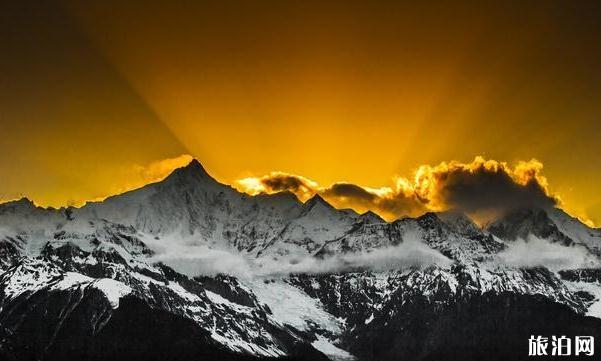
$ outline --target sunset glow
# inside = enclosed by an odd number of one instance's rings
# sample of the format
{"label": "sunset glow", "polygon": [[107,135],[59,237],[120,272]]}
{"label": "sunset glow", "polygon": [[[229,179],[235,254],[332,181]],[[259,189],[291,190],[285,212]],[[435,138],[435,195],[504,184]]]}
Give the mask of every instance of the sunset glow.
{"label": "sunset glow", "polygon": [[259,177],[247,177],[236,181],[234,185],[238,190],[254,195],[262,193],[271,194],[286,191],[294,193],[302,202],[317,194],[322,196],[329,202],[339,208],[351,208],[361,213],[372,210],[390,221],[405,216],[416,216],[428,211],[441,211],[456,209],[468,212],[477,219],[484,220],[482,213],[489,215],[506,210],[504,204],[508,207],[562,205],[558,195],[551,193],[547,180],[542,174],[543,164],[537,160],[521,161],[512,168],[507,163],[476,157],[471,163],[462,163],[457,161],[443,162],[435,166],[423,165],[416,169],[412,177],[395,176],[393,185],[379,188],[366,187],[346,182],[338,182],[324,186],[302,176],[277,172]]}
{"label": "sunset glow", "polygon": [[[519,11],[497,2],[439,4],[435,9],[392,2],[302,2],[293,6],[277,1],[191,2],[170,6],[158,1],[60,1],[60,6],[16,4],[3,13],[1,45],[4,82],[0,88],[2,200],[28,196],[41,205],[76,205],[156,181],[195,156],[216,179],[253,194],[267,190],[259,179],[279,174],[299,175],[307,185],[296,192],[301,199],[339,183],[358,185],[377,200],[418,198],[422,200],[391,209],[373,208],[387,218],[445,208],[448,201],[440,196],[440,177],[454,170],[473,172],[483,168],[503,172],[521,186],[533,181],[576,217],[601,224],[601,150],[598,143],[601,84],[598,68],[601,59],[600,32],[593,4],[576,9],[554,1],[524,3]],[[325,197],[338,206],[350,206],[364,212],[372,205],[331,194]]]}

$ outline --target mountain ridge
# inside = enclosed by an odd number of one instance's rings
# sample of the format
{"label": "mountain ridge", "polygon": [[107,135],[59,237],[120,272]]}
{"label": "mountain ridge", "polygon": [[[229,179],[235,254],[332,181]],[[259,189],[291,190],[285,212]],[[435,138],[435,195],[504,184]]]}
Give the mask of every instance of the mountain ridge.
{"label": "mountain ridge", "polygon": [[[77,340],[75,332],[83,323],[95,325],[84,340],[92,345],[107,324],[123,321],[120,305],[137,314],[153,314],[154,310],[179,331],[191,328],[208,336],[207,342],[233,357],[277,358],[298,356],[301,349],[316,360],[326,356],[333,360],[395,359],[393,355],[360,347],[356,340],[371,340],[383,331],[382,342],[400,343],[392,335],[388,323],[427,334],[461,326],[460,320],[446,315],[453,307],[468,313],[479,307],[492,315],[495,311],[487,305],[506,302],[512,322],[502,326],[512,330],[519,319],[526,323],[537,305],[550,309],[560,307],[564,316],[576,321],[587,315],[601,320],[601,271],[598,266],[600,234],[560,210],[531,209],[508,214],[486,228],[479,228],[467,215],[455,210],[386,222],[374,213],[359,214],[335,208],[318,195],[302,204],[291,192],[250,196],[218,182],[208,175],[200,163],[194,161],[158,182],[78,208],[53,209],[37,207],[27,199],[0,206],[0,340],[0,358],[19,359],[26,356],[18,352],[30,327],[45,323],[51,332],[41,332],[35,342],[34,356],[43,360],[43,350],[55,350],[55,339],[44,335],[60,334],[68,340]],[[511,264],[506,261],[514,248],[542,244],[556,253],[586,252],[588,263],[568,267],[542,263]],[[423,357],[440,351],[414,340]],[[477,328],[490,329],[485,316],[479,314]],[[440,316],[450,324],[431,329]],[[531,307],[520,319],[518,307]],[[456,341],[470,342],[468,332]],[[29,322],[19,323],[19,311]],[[102,334],[109,339],[117,334]]]}
{"label": "mountain ridge", "polygon": [[[161,184],[173,178],[204,179],[236,191],[237,193],[247,195],[246,193],[240,192],[231,186],[218,181],[210,175],[198,159],[194,158],[186,165],[175,169],[162,179],[124,192],[108,196],[102,200],[98,201],[89,201],[80,206],[65,206],[57,208],[53,207],[36,206],[34,201],[26,197],[22,197],[19,199],[0,202],[0,209],[3,205],[18,204],[23,204],[27,203],[39,208],[50,210],[79,209],[84,208],[132,193],[135,193],[157,184]],[[316,203],[319,198],[319,202],[340,211],[344,209],[336,208],[328,202],[319,194],[316,194],[303,203],[305,204],[311,201]],[[260,193],[254,196],[280,196],[288,194],[292,195],[296,198],[295,194],[288,191],[282,191],[274,193]],[[577,217],[570,215],[564,210],[560,208],[556,208],[578,222],[582,223]],[[456,210],[450,209],[441,213],[454,212],[460,212]],[[391,221],[384,221],[389,223],[403,218],[403,216]],[[376,213],[371,210],[369,210],[364,213]],[[600,232],[601,228],[591,228]],[[486,228],[490,223],[482,226],[482,228]],[[432,212],[427,211],[425,213]]]}

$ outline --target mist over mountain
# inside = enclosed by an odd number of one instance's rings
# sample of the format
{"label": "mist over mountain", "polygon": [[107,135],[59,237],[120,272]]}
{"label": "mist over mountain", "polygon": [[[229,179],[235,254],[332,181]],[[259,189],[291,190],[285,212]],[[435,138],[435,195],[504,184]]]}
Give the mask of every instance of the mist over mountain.
{"label": "mist over mountain", "polygon": [[[204,355],[210,359],[396,360],[402,352],[410,360],[436,359],[461,346],[466,354],[452,357],[467,360],[490,351],[500,359],[518,359],[527,357],[522,348],[509,348],[502,345],[526,345],[528,332],[583,332],[595,335],[601,328],[601,230],[591,228],[557,208],[552,201],[522,203],[501,212],[495,219],[481,228],[459,207],[449,211],[425,213],[388,222],[372,212],[361,214],[349,209],[336,209],[318,193],[303,202],[289,191],[251,195],[216,181],[196,159],[161,181],[78,208],[44,209],[26,199],[0,204],[0,360],[53,359],[75,355],[92,359],[146,359],[168,354],[175,347],[181,360]],[[120,339],[117,354],[103,351],[104,347]],[[175,337],[156,333],[159,327],[167,327]],[[582,329],[568,328],[567,324],[582,324]],[[557,319],[546,317],[548,311],[558,315]],[[483,210],[490,210],[490,196]],[[420,335],[440,335],[437,339]]]}

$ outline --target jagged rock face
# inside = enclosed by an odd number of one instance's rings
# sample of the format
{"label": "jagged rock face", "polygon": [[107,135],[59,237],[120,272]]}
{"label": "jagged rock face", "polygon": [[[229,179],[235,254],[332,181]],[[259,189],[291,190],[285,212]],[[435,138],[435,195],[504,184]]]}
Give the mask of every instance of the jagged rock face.
{"label": "jagged rock face", "polygon": [[[49,336],[35,341],[36,347],[32,354],[21,354],[18,335],[27,333],[28,323],[20,322],[25,318],[46,324],[50,329],[63,330],[63,318],[53,316],[53,312],[66,317],[66,311],[78,305],[92,291],[95,295],[95,300],[104,311],[102,317],[95,314],[81,314],[82,323],[102,318],[110,319],[112,311],[106,311],[106,304],[116,310],[119,306],[119,298],[130,295],[150,307],[191,321],[200,329],[205,330],[213,341],[232,353],[248,354],[263,357],[280,357],[293,355],[296,347],[311,349],[306,340],[274,319],[268,308],[258,302],[252,293],[231,277],[217,277],[212,279],[198,280],[191,279],[161,264],[153,264],[147,260],[153,253],[136,235],[130,228],[103,221],[90,228],[88,233],[54,232],[41,249],[39,256],[20,258],[0,276],[0,319],[6,333],[4,340],[0,345],[0,355],[26,359],[38,357],[40,351],[54,346],[54,339]],[[102,329],[104,321],[94,328]],[[52,308],[52,312],[43,310]]]}
{"label": "jagged rock face", "polygon": [[[522,345],[525,339],[511,338],[511,331],[520,336],[530,322],[541,330],[563,330],[562,323],[582,322],[587,331],[599,322],[583,315],[601,317],[601,280],[598,269],[551,271],[543,267],[520,268],[503,265],[499,255],[517,239],[534,236],[556,244],[581,246],[598,255],[601,234],[558,210],[525,210],[511,214],[483,229],[459,212],[429,213],[388,223],[373,213],[359,215],[351,211],[335,209],[318,195],[303,204],[291,193],[249,196],[213,180],[196,161],[155,184],[77,209],[41,209],[25,199],[0,206],[0,359],[19,360],[35,359],[56,360],[68,358],[97,360],[118,359],[213,359],[228,360],[287,357],[310,360],[331,359],[338,360],[439,359],[460,349],[476,358],[476,343],[484,344],[487,351],[498,352],[499,344],[488,337],[497,329],[509,344]],[[182,244],[191,243],[233,253],[251,262],[280,262],[301,257],[327,263],[330,257],[362,256],[410,244],[418,244],[449,262],[375,271],[364,265],[335,272],[236,278],[230,275],[185,275],[156,260],[157,244],[167,248],[174,240]],[[542,319],[544,312],[556,312],[560,317],[544,323]],[[517,358],[523,354],[500,354]]]}
{"label": "jagged rock face", "polygon": [[[66,264],[69,271],[46,257],[18,262],[0,277],[0,319],[6,333],[4,340],[7,347],[0,350],[10,354],[11,350],[19,350],[17,335],[29,333],[24,319],[44,323],[50,329],[46,332],[51,335],[62,329],[63,319],[84,300],[89,304],[98,304],[98,310],[80,315],[82,323],[90,321],[94,325],[92,334],[103,327],[124,296],[133,297],[150,307],[193,321],[196,327],[206,330],[210,338],[232,352],[245,353],[266,357],[292,355],[291,345],[306,343],[302,338],[273,319],[267,307],[258,303],[254,295],[231,278],[217,278],[202,282],[190,279],[162,265],[151,268],[144,274],[122,262],[114,263],[114,258],[97,259],[98,263],[106,262],[106,271],[101,274],[96,274],[97,269],[83,268],[75,261],[81,259],[82,250],[53,253],[54,258],[58,253],[73,259],[61,258],[61,263]],[[54,346],[54,338],[41,335],[42,339],[36,339],[34,343],[43,349]],[[32,355],[39,355],[37,348]]]}
{"label": "jagged rock face", "polygon": [[[235,353],[212,339],[209,332],[188,319],[163,310],[149,307],[146,303],[135,297],[127,296],[120,300],[119,309],[113,309],[97,290],[87,288],[49,293],[38,293],[26,301],[18,304],[8,317],[3,317],[2,344],[0,356],[16,360],[63,360],[67,359],[84,360],[185,360],[196,359],[219,360],[260,360],[264,357]],[[327,360],[324,356],[302,343],[291,343],[287,345],[291,359],[304,360]]]}
{"label": "jagged rock face", "polygon": [[561,232],[556,225],[550,218],[545,210],[541,209],[523,209],[511,213],[489,225],[487,229],[489,232],[504,240],[515,240],[520,239],[527,240],[530,235],[562,244],[568,246],[572,244],[573,240]]}
{"label": "jagged rock face", "polygon": [[149,185],[139,190],[110,198],[100,203],[93,203],[73,212],[72,218],[99,218],[130,225],[139,230],[159,237],[174,234],[180,237],[187,238],[260,256],[280,256],[312,254],[326,241],[340,236],[354,221],[355,215],[337,211],[318,196],[303,205],[294,195],[287,193],[252,197],[238,192],[230,187],[219,183],[209,176],[199,164],[191,163],[188,167],[177,170],[162,182]]}
{"label": "jagged rock face", "polygon": [[458,215],[452,217],[446,214],[428,213],[416,219],[406,218],[390,223],[377,223],[362,221],[356,222],[342,237],[325,243],[316,255],[321,257],[343,253],[351,253],[368,251],[380,248],[396,246],[407,240],[417,240],[426,244],[452,260],[465,262],[478,261],[484,261],[504,249],[505,245],[497,241],[490,235],[477,228],[466,216]]}
{"label": "jagged rock face", "polygon": [[364,360],[528,360],[528,338],[532,335],[567,335],[571,337],[584,334],[599,337],[601,333],[601,320],[579,315],[566,306],[552,302],[542,296],[490,292],[477,296],[465,296],[455,302],[449,303],[434,303],[428,298],[417,298],[401,304],[391,304],[381,310],[384,316],[376,317],[367,325],[358,325],[344,342],[348,345],[349,350]]}
{"label": "jagged rock face", "polygon": [[32,360],[45,358],[51,348],[55,347],[58,335],[63,329],[63,324],[68,323],[71,318],[90,334],[95,336],[111,318],[112,309],[110,303],[98,289],[82,286],[66,290],[58,289],[50,291],[40,290],[31,294],[23,293],[10,301],[4,303],[0,319],[2,326],[2,346],[0,355],[22,359]]}
{"label": "jagged rock face", "polygon": [[590,252],[601,258],[601,228],[591,228],[581,222],[576,218],[572,217],[559,208],[555,208],[547,211],[549,216],[561,233],[567,236],[577,244],[585,246]]}
{"label": "jagged rock face", "polygon": [[497,241],[489,234],[487,234],[476,228],[474,224],[463,215],[459,218],[450,218],[432,213],[428,213],[414,220],[408,219],[397,221],[400,226],[406,227],[405,223],[416,223],[422,233],[424,242],[433,248],[438,250],[449,258],[466,263],[472,261],[485,261],[493,255],[501,251],[505,246]]}
{"label": "jagged rock face", "polygon": [[565,270],[559,271],[559,273],[563,279],[576,282],[599,283],[601,283],[601,269],[585,269],[569,270]]}
{"label": "jagged rock face", "polygon": [[449,269],[437,267],[380,273],[351,273],[332,275],[298,275],[290,278],[289,283],[299,287],[311,297],[318,298],[329,312],[338,317],[344,319],[348,329],[353,333],[357,326],[368,325],[375,317],[394,318],[398,312],[394,308],[419,300],[425,300],[435,306],[450,305],[468,297],[477,297],[485,293],[494,294],[510,293],[515,294],[536,294],[543,295],[554,302],[565,305],[578,313],[584,313],[586,308],[581,299],[571,293],[553,273],[543,268],[506,270],[498,269],[482,269],[472,266],[456,265]]}
{"label": "jagged rock face", "polygon": [[18,260],[20,256],[19,248],[19,244],[24,241],[17,236],[17,239],[10,237],[0,241],[0,270],[2,271],[8,268]]}

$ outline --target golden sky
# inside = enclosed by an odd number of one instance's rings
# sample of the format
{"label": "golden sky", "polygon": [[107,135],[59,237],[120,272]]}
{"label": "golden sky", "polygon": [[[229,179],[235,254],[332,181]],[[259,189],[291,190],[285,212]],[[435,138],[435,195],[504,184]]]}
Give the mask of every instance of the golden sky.
{"label": "golden sky", "polygon": [[376,189],[393,185],[395,177],[411,177],[418,167],[454,160],[469,164],[477,155],[514,165],[534,158],[543,163],[550,189],[572,213],[601,223],[601,146],[598,141],[601,128],[601,4],[597,1],[445,2],[423,5],[393,1],[105,1],[12,2],[0,10],[0,152],[1,200],[27,195],[40,204],[59,206],[101,197],[156,179],[165,165],[180,165],[189,153],[201,160],[208,172],[227,183],[276,171],[303,176],[325,187],[337,182],[349,182]]}

